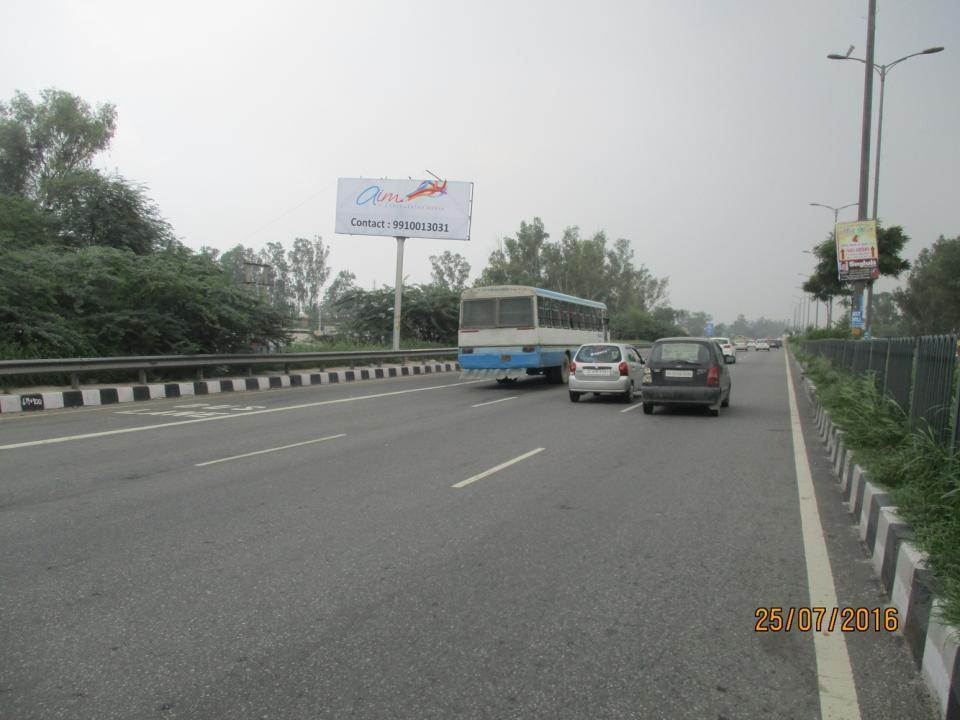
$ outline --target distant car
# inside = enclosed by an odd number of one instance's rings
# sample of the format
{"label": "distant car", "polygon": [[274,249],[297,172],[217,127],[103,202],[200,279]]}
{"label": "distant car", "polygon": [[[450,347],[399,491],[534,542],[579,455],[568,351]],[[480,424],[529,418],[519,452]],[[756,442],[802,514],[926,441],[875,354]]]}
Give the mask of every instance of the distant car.
{"label": "distant car", "polygon": [[707,407],[711,415],[718,416],[721,407],[729,406],[732,382],[720,348],[711,338],[674,337],[657,340],[651,349],[647,364],[643,371],[642,398],[644,413],[650,415],[657,405],[697,405]]}
{"label": "distant car", "polygon": [[749,350],[751,349],[756,350],[756,340],[749,340],[747,343],[747,349]]}
{"label": "distant car", "polygon": [[725,362],[730,363],[736,363],[736,349],[730,339],[725,337],[714,337],[713,340],[719,344],[723,353]]}
{"label": "distant car", "polygon": [[782,348],[782,340],[779,338],[774,338],[770,340],[770,346],[773,348],[778,349]]}
{"label": "distant car", "polygon": [[736,342],[735,346],[735,350],[740,351],[746,351],[749,349],[748,344],[745,340],[741,339]]}
{"label": "distant car", "polygon": [[633,346],[617,343],[595,343],[582,345],[577,351],[571,364],[568,385],[570,402],[578,402],[583,393],[606,394],[616,394],[625,402],[632,402],[636,394],[640,391],[644,362],[638,351]]}
{"label": "distant car", "polygon": [[759,351],[761,350],[770,351],[770,345],[767,340],[763,339],[758,339],[755,344],[755,350]]}

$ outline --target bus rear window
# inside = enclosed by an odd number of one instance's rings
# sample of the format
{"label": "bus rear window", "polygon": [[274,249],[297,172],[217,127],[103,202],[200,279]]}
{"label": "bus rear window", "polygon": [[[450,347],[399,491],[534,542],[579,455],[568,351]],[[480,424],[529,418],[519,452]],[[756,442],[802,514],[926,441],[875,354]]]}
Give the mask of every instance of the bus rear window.
{"label": "bus rear window", "polygon": [[533,313],[532,298],[528,297],[515,297],[513,298],[501,298],[499,301],[499,319],[498,326],[503,327],[534,326]]}
{"label": "bus rear window", "polygon": [[467,328],[494,327],[496,323],[495,317],[496,305],[496,300],[492,299],[484,299],[480,300],[467,300],[463,302],[462,323],[462,327]]}

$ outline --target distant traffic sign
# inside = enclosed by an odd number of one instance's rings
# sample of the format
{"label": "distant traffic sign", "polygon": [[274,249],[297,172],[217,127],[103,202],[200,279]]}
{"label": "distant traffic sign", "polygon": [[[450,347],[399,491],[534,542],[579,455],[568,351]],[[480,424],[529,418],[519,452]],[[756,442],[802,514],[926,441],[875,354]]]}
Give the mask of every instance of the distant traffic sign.
{"label": "distant traffic sign", "polygon": [[713,322],[707,322],[705,326],[705,333],[707,337],[712,337],[714,332],[714,326]]}

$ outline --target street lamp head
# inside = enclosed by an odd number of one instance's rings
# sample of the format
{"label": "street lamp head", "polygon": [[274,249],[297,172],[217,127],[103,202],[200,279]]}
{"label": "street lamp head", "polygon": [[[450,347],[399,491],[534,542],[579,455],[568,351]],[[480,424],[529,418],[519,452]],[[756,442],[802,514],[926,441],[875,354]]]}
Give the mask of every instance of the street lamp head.
{"label": "street lamp head", "polygon": [[941,52],[945,49],[941,46],[938,46],[929,48],[923,50],[921,54],[933,54]]}
{"label": "street lamp head", "polygon": [[832,53],[827,55],[827,58],[833,60],[844,60],[848,59],[848,56],[843,55],[834,53]]}

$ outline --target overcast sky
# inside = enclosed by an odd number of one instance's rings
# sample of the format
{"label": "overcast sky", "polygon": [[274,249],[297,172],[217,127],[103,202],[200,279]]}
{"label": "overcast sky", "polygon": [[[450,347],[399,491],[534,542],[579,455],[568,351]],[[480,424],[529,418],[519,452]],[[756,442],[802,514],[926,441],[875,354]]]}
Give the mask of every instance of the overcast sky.
{"label": "overcast sky", "polygon": [[[405,1],[321,2],[57,2],[5,0],[0,35],[0,98],[53,86],[118,108],[118,129],[111,149],[98,163],[146,186],[185,244],[221,248],[320,235],[330,245],[332,270],[348,269],[365,285],[394,283],[393,239],[334,235],[336,177],[425,177],[428,169],[447,178],[475,182],[472,239],[468,242],[411,239],[406,245],[405,272],[409,282],[429,282],[429,256],[447,249],[465,254],[477,276],[500,238],[514,233],[522,220],[540,216],[554,239],[569,225],[631,239],[638,263],[669,279],[671,305],[706,312],[723,322],[738,315],[791,318],[801,274],[813,266],[807,250],[831,230],[832,214],[807,203],[842,205],[857,200],[863,65],[826,60],[828,52],[864,53],[867,0],[742,0],[582,2]],[[879,216],[910,234],[909,258],[941,235],[960,235],[960,139],[960,2],[956,0],[879,0],[876,62],[883,63],[930,46],[945,45],[945,53],[911,59],[892,71],[887,82]]]}

